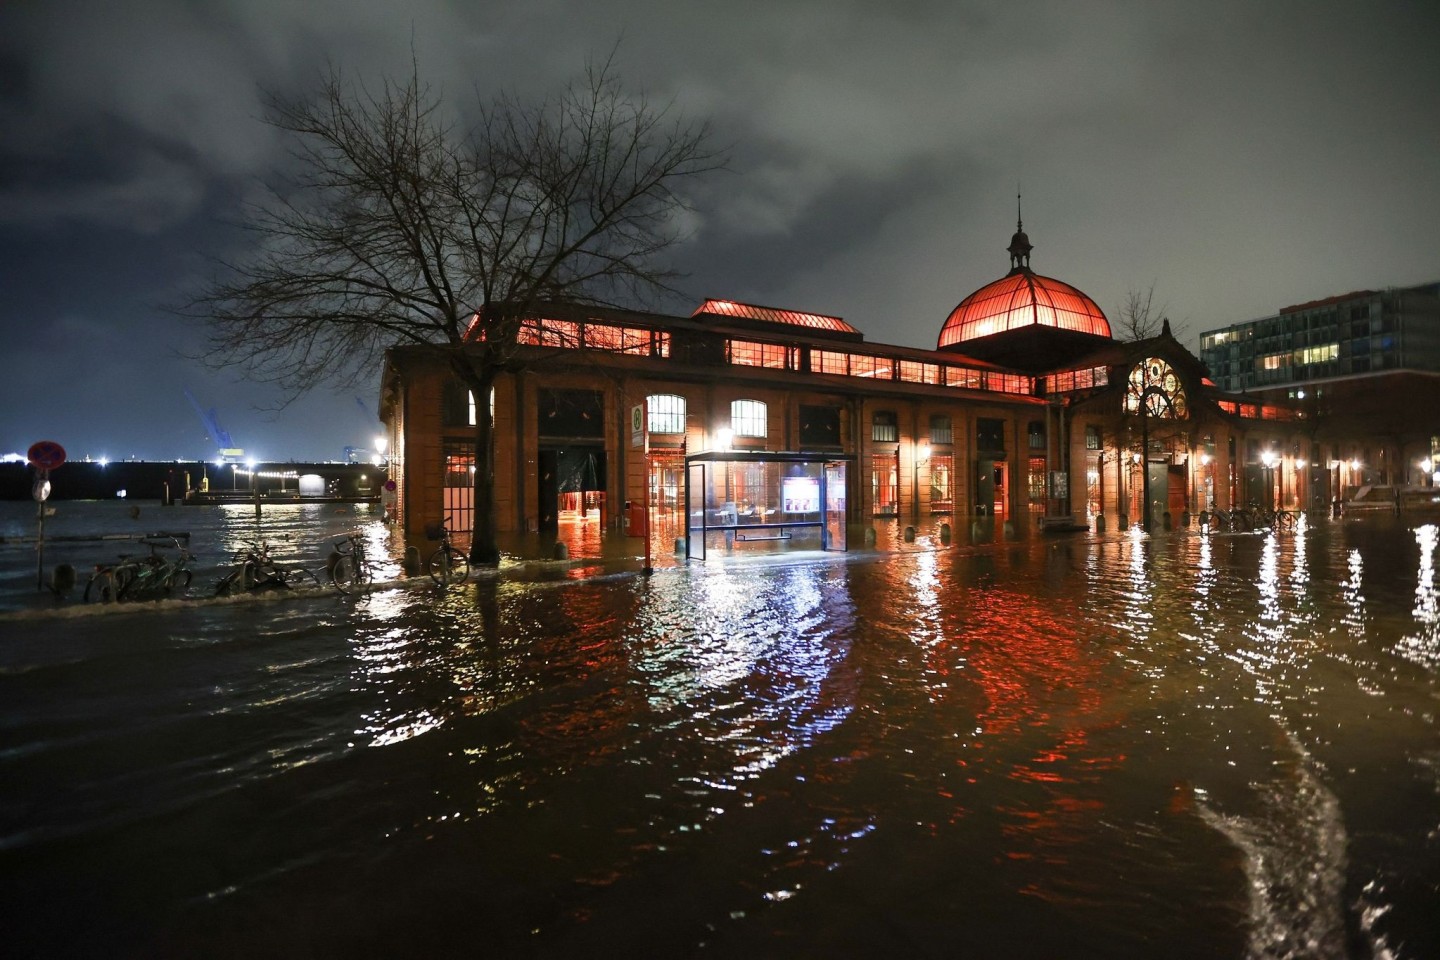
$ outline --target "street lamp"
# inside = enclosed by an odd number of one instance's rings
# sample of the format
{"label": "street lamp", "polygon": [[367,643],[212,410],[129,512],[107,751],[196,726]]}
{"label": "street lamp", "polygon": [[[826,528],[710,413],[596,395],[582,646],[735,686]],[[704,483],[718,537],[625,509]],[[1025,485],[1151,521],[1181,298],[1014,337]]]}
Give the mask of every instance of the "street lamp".
{"label": "street lamp", "polygon": [[1266,505],[1267,509],[1274,509],[1275,501],[1273,484],[1274,468],[1277,462],[1277,456],[1273,450],[1267,449],[1261,453],[1261,460],[1264,470],[1264,484],[1267,500]]}

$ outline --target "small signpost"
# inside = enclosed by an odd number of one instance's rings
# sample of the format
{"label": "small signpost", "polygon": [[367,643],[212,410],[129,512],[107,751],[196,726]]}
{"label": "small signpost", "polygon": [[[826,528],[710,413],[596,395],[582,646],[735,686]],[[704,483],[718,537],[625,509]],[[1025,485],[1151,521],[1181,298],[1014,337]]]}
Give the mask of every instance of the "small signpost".
{"label": "small signpost", "polygon": [[52,491],[48,473],[66,463],[66,454],[64,448],[58,443],[46,440],[33,443],[27,452],[27,460],[38,471],[32,492],[33,499],[37,502],[37,589],[43,590],[45,586],[43,573],[44,533],[46,509],[45,504]]}

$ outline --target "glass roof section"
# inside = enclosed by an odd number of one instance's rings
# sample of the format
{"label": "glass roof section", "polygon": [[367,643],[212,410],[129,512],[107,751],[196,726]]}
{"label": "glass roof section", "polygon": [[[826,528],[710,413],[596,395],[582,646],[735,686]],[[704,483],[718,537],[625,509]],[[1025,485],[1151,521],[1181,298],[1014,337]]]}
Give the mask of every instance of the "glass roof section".
{"label": "glass roof section", "polygon": [[859,334],[858,330],[838,317],[752,305],[729,300],[706,299],[692,315],[694,317],[706,314],[814,329]]}
{"label": "glass roof section", "polygon": [[1099,306],[1085,294],[1064,282],[1035,274],[1023,267],[1002,278],[979,289],[963,300],[950,315],[940,333],[938,344],[939,348],[1031,325],[1037,325],[1107,337],[1112,337],[1110,326]]}

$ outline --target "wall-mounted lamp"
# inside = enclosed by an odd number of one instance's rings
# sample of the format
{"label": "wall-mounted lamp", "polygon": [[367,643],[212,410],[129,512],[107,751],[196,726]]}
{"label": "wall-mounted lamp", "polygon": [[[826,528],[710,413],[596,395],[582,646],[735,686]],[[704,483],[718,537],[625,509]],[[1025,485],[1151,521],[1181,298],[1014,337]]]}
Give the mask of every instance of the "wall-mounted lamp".
{"label": "wall-mounted lamp", "polygon": [[733,430],[727,427],[718,429],[715,433],[716,448],[719,450],[730,450],[733,439]]}

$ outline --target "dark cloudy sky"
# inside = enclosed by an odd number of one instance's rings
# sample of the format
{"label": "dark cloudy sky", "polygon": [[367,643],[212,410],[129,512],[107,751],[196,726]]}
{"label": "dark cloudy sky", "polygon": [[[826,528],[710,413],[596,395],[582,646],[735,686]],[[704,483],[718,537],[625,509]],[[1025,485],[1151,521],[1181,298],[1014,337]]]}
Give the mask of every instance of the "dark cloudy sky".
{"label": "dark cloudy sky", "polygon": [[286,146],[258,120],[260,90],[304,91],[330,62],[361,78],[408,71],[412,45],[425,75],[457,101],[507,88],[526,98],[553,90],[619,41],[619,65],[629,85],[715,126],[719,141],[732,145],[732,169],[698,189],[695,237],[678,255],[695,301],[707,295],[842,315],[874,341],[931,347],[947,314],[968,292],[1005,273],[1019,180],[1035,269],[1084,289],[1113,317],[1129,290],[1151,287],[1193,342],[1201,330],[1272,313],[1284,305],[1343,292],[1440,280],[1440,4],[1370,2],[1158,3],[776,0],[682,4],[671,0],[410,0],[406,3],[274,0],[3,0],[0,12],[0,320],[6,374],[0,382],[0,454],[53,438],[75,457],[203,457],[215,452],[182,390],[188,386],[247,450],[267,458],[333,458],[373,436],[374,389],[316,393],[273,414],[283,395],[184,360],[200,333],[162,311],[206,275],[205,255],[236,254],[238,206],[282,160]]}

